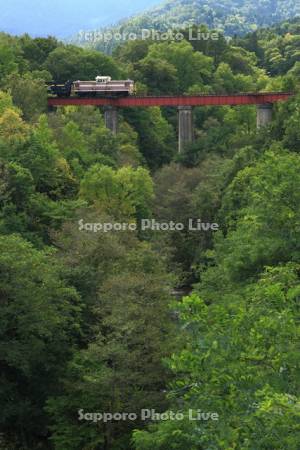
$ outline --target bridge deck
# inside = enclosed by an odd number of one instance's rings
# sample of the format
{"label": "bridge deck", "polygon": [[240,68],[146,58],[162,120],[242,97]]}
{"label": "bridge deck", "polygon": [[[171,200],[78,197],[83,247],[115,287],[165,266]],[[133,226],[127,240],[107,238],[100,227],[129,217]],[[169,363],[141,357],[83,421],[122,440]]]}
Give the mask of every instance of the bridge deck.
{"label": "bridge deck", "polygon": [[86,97],[81,98],[77,97],[62,98],[52,97],[48,97],[48,106],[86,105],[101,106],[134,107],[165,106],[171,106],[175,107],[182,106],[209,106],[259,104],[273,103],[282,100],[287,100],[294,93],[284,92],[269,92],[265,93],[250,93],[223,95],[212,95],[208,94],[198,95],[168,96],[133,96],[116,98]]}

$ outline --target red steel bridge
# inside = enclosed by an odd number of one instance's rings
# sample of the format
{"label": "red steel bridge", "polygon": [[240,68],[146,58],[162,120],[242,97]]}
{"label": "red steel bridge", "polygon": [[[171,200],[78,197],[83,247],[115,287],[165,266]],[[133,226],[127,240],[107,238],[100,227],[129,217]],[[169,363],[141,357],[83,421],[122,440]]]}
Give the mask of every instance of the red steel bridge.
{"label": "red steel bridge", "polygon": [[237,94],[219,95],[213,94],[170,96],[132,96],[115,98],[87,97],[82,97],[54,98],[48,97],[48,106],[60,106],[73,105],[80,106],[84,105],[103,106],[128,107],[138,107],[169,106],[173,107],[184,106],[210,106],[233,105],[247,105],[273,103],[282,100],[286,100],[293,94],[285,92],[270,92],[266,93],[251,93]]}
{"label": "red steel bridge", "polygon": [[181,151],[185,144],[193,140],[193,130],[192,107],[197,106],[216,106],[257,105],[257,124],[258,128],[267,125],[272,119],[272,107],[275,102],[287,100],[294,94],[289,92],[265,92],[263,93],[245,93],[221,95],[217,94],[212,94],[169,96],[137,96],[119,97],[115,98],[111,97],[69,97],[65,98],[53,97],[48,97],[48,106],[50,109],[55,107],[72,105],[77,106],[103,106],[105,113],[105,122],[107,127],[111,129],[113,133],[117,133],[117,110],[121,107],[152,107],[156,106],[163,107],[178,107],[179,125],[178,124],[179,135],[179,151]]}

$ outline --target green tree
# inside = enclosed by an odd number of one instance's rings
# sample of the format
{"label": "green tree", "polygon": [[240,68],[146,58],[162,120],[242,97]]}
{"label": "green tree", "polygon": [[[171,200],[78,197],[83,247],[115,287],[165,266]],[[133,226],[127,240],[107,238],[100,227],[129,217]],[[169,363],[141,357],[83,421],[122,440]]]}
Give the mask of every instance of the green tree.
{"label": "green tree", "polygon": [[138,134],[138,145],[142,154],[146,161],[149,168],[155,170],[162,166],[164,164],[169,163],[177,152],[177,145],[174,128],[172,126],[163,115],[159,107],[154,107],[145,109],[139,108],[132,108],[125,113],[125,118]]}
{"label": "green tree", "polygon": [[[146,243],[139,242],[133,232],[109,233],[92,233],[85,231],[78,232],[78,227],[70,223],[65,225],[63,233],[59,234],[57,243],[61,251],[61,256],[69,273],[69,279],[79,290],[85,305],[84,312],[83,337],[84,347],[78,351],[69,365],[64,377],[64,393],[49,400],[47,409],[52,418],[52,438],[57,450],[80,449],[85,448],[121,449],[130,447],[130,433],[135,426],[142,425],[139,420],[92,424],[85,421],[79,421],[79,410],[101,412],[136,412],[139,417],[141,408],[156,408],[162,411],[167,405],[163,390],[170,375],[162,363],[162,359],[169,354],[173,344],[171,318],[168,309],[170,286],[171,279],[166,273],[163,261]],[[81,210],[81,215],[85,222],[109,221],[109,217],[103,216],[100,211]]]}
{"label": "green tree", "polygon": [[23,56],[29,63],[29,67],[31,71],[38,70],[43,65],[49,54],[61,45],[56,38],[52,37],[42,38],[36,38],[32,39],[29,35],[25,34],[20,39],[20,44],[23,52]]}
{"label": "green tree", "polygon": [[208,81],[211,76],[213,67],[212,58],[206,56],[202,53],[194,51],[192,45],[184,40],[179,43],[177,42],[166,42],[150,46],[148,54],[145,60],[149,58],[161,60],[164,60],[175,67],[177,72],[178,84],[180,93],[185,93],[188,89],[190,87],[195,84]]}
{"label": "green tree", "polygon": [[47,58],[44,66],[52,75],[54,80],[64,82],[68,80],[93,80],[98,75],[108,75],[115,79],[117,79],[119,75],[119,69],[117,63],[112,58],[97,51],[90,50],[86,50],[73,46],[68,46],[64,47],[59,47],[52,51]]}
{"label": "green tree", "polygon": [[134,73],[134,78],[138,80],[142,83],[146,85],[148,90],[150,94],[164,94],[166,95],[171,94],[178,93],[179,89],[178,73],[177,72],[176,67],[167,61],[151,56],[147,56],[142,60],[138,62],[134,65],[135,70]]}
{"label": "green tree", "polygon": [[1,87],[5,82],[5,78],[10,74],[18,72],[18,70],[24,68],[26,64],[22,56],[22,52],[17,39],[3,33],[0,33],[0,69]]}
{"label": "green tree", "polygon": [[[297,344],[299,340],[299,327],[297,323],[297,300],[299,293],[298,265],[289,264],[281,267],[267,269],[261,276],[258,284],[250,284],[241,292],[228,292],[225,301],[215,293],[215,301],[209,305],[195,294],[184,299],[181,305],[177,306],[186,334],[186,345],[183,351],[171,359],[170,365],[177,375],[177,380],[172,386],[170,394],[175,410],[180,410],[185,416],[185,420],[162,422],[158,425],[152,425],[148,431],[136,431],[134,435],[135,448],[139,450],[148,450],[153,447],[159,450],[167,450],[171,446],[177,450],[213,448],[223,449],[236,448],[265,450],[271,448],[296,450],[299,442],[299,387],[297,383],[299,372],[297,353]],[[203,412],[213,412],[218,414],[220,420],[194,421],[188,420],[188,410],[194,413],[199,409]]]}
{"label": "green tree", "polygon": [[[297,353],[299,342],[299,333],[297,300],[299,296],[299,197],[300,193],[299,156],[274,148],[240,171],[226,190],[221,211],[226,220],[226,230],[217,234],[214,251],[206,254],[211,260],[207,270],[201,271],[201,282],[197,285],[195,293],[173,306],[180,312],[186,343],[184,350],[170,359],[170,367],[175,371],[176,381],[171,386],[169,395],[174,409],[183,413],[186,419],[182,421],[168,421],[150,427],[148,431],[136,431],[134,435],[135,447],[140,450],[155,448],[164,450],[171,447],[182,450],[187,447],[192,449],[213,448],[223,449],[236,448],[264,450],[268,448],[297,449],[299,438],[299,386],[297,382],[299,375],[299,359]],[[188,410],[199,410],[219,414],[219,421],[188,421]]]}
{"label": "green tree", "polygon": [[12,96],[14,104],[21,109],[25,120],[31,121],[35,121],[39,115],[46,112],[47,106],[47,92],[44,79],[36,79],[29,73],[22,76],[18,74],[13,74],[7,78],[7,86]]}
{"label": "green tree", "polygon": [[45,251],[37,251],[27,242],[15,235],[0,237],[1,309],[0,329],[1,339],[1,381],[0,400],[3,413],[0,420],[1,429],[8,444],[14,444],[15,448],[33,448],[39,440],[44,446],[47,433],[47,422],[44,409],[46,398],[50,395],[59,392],[59,379],[64,372],[66,361],[72,355],[72,345],[77,332],[77,319],[80,309],[79,299],[76,291],[65,283],[61,276],[61,268],[55,261],[52,255]]}
{"label": "green tree", "polygon": [[122,167],[116,171],[107,166],[97,164],[91,167],[82,181],[80,191],[81,197],[115,218],[132,219],[140,219],[149,217],[151,211],[150,207],[153,194],[153,185],[151,177],[146,169],[140,167],[136,169],[129,167]]}

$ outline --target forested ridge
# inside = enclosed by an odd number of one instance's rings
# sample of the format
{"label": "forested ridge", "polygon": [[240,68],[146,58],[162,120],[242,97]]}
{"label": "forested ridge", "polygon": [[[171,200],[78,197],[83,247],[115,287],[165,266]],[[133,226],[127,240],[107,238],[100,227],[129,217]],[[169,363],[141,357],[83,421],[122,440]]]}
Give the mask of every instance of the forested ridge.
{"label": "forested ridge", "polygon": [[[300,101],[299,90],[300,62],[300,23],[296,20],[231,39],[174,42],[132,41],[116,48],[112,56],[62,43],[53,38],[16,37],[0,34],[0,264],[0,448],[4,450],[230,450],[299,450],[299,358],[300,232]],[[295,92],[289,101],[276,103],[272,124],[257,131],[255,106],[194,108],[195,141],[177,154],[177,111],[171,108],[121,109],[119,131],[115,137],[105,126],[102,110],[90,107],[64,107],[48,113],[46,81],[91,80],[98,74],[136,81],[137,93],[158,95],[274,91]],[[220,231],[133,231],[95,232],[79,225],[115,222],[139,224],[142,218],[187,223],[190,218],[219,224]],[[80,420],[79,410],[88,413],[136,413],[139,419],[109,422]],[[171,411],[182,414],[182,420],[141,421],[140,410],[153,409],[160,413]],[[189,413],[199,411],[218,414],[219,420],[189,420]],[[184,288],[192,290],[191,294],[177,300],[172,291]]]}
{"label": "forested ridge", "polygon": [[[255,31],[260,28],[274,25],[300,16],[300,5],[298,0],[258,0],[254,2],[249,0],[167,0],[143,13],[124,19],[112,26],[108,26],[98,29],[94,27],[96,37],[98,32],[107,33],[112,32],[114,36],[118,32],[123,34],[134,33],[138,35],[145,29],[151,29],[162,32],[173,29],[178,30],[187,28],[199,24],[204,24],[211,29],[215,29],[229,37]],[[100,38],[93,40],[86,39],[86,33],[79,33],[71,39],[77,44],[90,47],[91,46],[109,53],[118,44],[118,40],[114,39],[104,40]],[[86,26],[84,31],[88,31]]]}

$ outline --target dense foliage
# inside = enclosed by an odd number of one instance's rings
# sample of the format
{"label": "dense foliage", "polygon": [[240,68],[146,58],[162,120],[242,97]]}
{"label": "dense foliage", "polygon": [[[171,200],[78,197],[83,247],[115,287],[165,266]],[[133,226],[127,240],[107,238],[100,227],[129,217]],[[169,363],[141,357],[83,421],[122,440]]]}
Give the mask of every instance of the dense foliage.
{"label": "dense foliage", "polygon": [[[113,56],[60,43],[55,38],[14,37],[0,34],[0,378],[0,448],[4,450],[170,450],[296,450],[300,447],[299,424],[300,167],[299,24],[298,20],[231,40],[165,42],[131,41],[115,50]],[[273,123],[257,131],[255,106],[194,108],[196,139],[178,155],[176,142],[177,114],[172,108],[125,109],[119,112],[119,130],[116,136],[106,129],[101,109],[69,107],[47,112],[45,81],[75,78],[93,79],[98,73],[135,79],[138,92],[158,95],[184,93],[230,93],[251,91],[294,90],[296,96],[275,106]],[[219,224],[219,231],[190,230],[142,231],[138,226],[143,219],[187,224],[190,219]],[[135,413],[139,419],[95,423],[79,419],[79,411],[90,413]],[[182,420],[141,421],[141,409],[181,413]],[[137,230],[101,232],[97,225],[116,222],[135,225]],[[219,420],[188,420],[197,410],[218,415]],[[177,288],[188,288],[194,292],[180,300],[171,294]]]}
{"label": "dense foliage", "polygon": [[[123,20],[113,27],[100,28],[99,32],[106,34],[107,37],[111,31],[114,34],[119,33],[124,34],[135,33],[140,36],[144,30],[153,30],[162,32],[173,29],[175,30],[188,28],[198,24],[204,24],[211,29],[215,29],[223,33],[229,37],[255,31],[259,28],[273,25],[287,19],[291,19],[300,15],[300,7],[297,0],[259,0],[255,2],[248,0],[167,0],[145,12]],[[109,53],[118,43],[118,39],[98,39],[93,40],[87,39],[87,34],[81,32],[72,39],[74,43],[85,46],[92,46]],[[97,32],[93,35],[98,36]]]}

